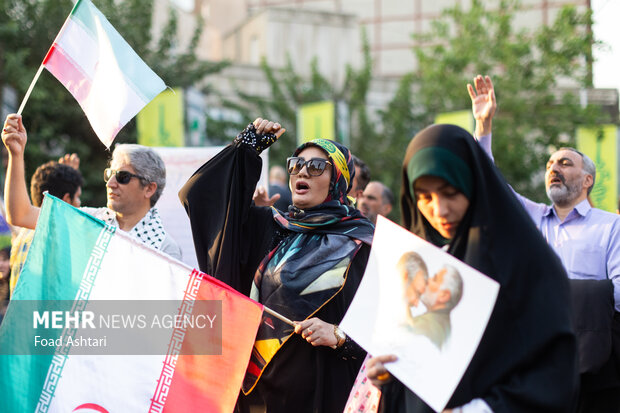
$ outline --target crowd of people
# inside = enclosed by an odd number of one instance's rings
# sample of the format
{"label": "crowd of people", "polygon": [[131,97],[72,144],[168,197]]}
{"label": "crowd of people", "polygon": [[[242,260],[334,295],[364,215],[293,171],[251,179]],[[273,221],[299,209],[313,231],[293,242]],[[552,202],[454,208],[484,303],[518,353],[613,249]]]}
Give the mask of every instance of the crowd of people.
{"label": "crowd of people", "polygon": [[[480,413],[499,412],[620,412],[620,351],[614,350],[620,342],[620,216],[593,208],[587,200],[597,176],[593,161],[573,148],[563,148],[552,154],[546,166],[545,183],[551,205],[537,204],[514,192],[494,165],[492,151],[492,121],[497,107],[492,79],[478,75],[468,89],[476,122],[475,136],[455,125],[431,125],[417,133],[407,146],[401,169],[400,207],[401,226],[496,281],[501,286],[490,319],[471,361],[444,412]],[[294,322],[290,324],[265,312],[235,410],[247,413],[258,406],[267,412],[343,412],[359,371],[363,371],[382,397],[374,412],[430,412],[434,411],[414,392],[389,373],[390,364],[398,359],[392,354],[369,355],[339,327],[364,275],[378,215],[389,216],[396,200],[388,186],[371,180],[368,166],[338,142],[317,138],[301,144],[286,161],[286,168],[271,167],[269,189],[257,187],[262,164],[260,153],[277,142],[286,130],[277,122],[258,118],[237,135],[232,143],[197,170],[178,194],[189,217],[199,268]],[[15,288],[37,222],[42,196],[45,191],[127,232],[143,243],[179,259],[180,250],[165,230],[155,206],[165,186],[166,171],[162,160],[150,147],[117,144],[105,172],[107,207],[81,208],[80,196],[83,183],[76,155],[40,166],[32,177],[30,197],[26,188],[24,157],[27,135],[20,115],[8,115],[1,135],[9,154],[5,191],[8,223],[22,228],[14,239],[11,253],[0,250],[0,301]],[[457,270],[448,266],[430,275],[422,257],[413,252],[403,255],[397,267],[409,305],[425,309],[407,317],[413,331],[426,330],[434,345],[441,348],[450,332],[450,312],[462,297],[463,282]]]}

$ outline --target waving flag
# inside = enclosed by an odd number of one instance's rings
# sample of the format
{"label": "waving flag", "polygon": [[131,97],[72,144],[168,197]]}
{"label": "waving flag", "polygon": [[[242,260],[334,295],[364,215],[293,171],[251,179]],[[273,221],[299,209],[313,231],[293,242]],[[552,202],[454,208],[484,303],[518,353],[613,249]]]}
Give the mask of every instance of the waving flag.
{"label": "waving flag", "polygon": [[[136,241],[128,235],[53,197],[46,195],[27,260],[0,330],[0,377],[11,378],[0,380],[0,412],[79,412],[84,411],[111,412],[231,412],[236,401],[262,314],[262,306],[214,279]],[[207,331],[199,330],[191,343],[192,332],[181,324],[163,330],[163,335],[154,335],[149,318],[154,307],[164,307],[170,302],[175,303],[173,317],[193,315],[205,319],[205,313],[193,311],[201,302],[217,303],[212,319],[220,328]],[[96,304],[122,317],[128,314],[123,308],[135,309],[144,317],[142,326],[138,323],[117,336],[114,323],[102,334],[104,316],[96,310]],[[64,319],[70,324],[57,328],[55,315],[47,320],[45,309],[60,303],[71,310],[71,318],[80,311],[83,317],[87,312],[99,315],[91,326],[86,323],[72,325],[69,313]],[[87,336],[106,335],[98,339],[100,347],[75,344]],[[216,344],[214,352],[207,354],[196,348],[205,343]],[[163,341],[163,351],[146,351],[158,341]],[[42,340],[53,340],[54,345],[41,348]],[[127,340],[125,334],[134,334],[133,339]],[[33,323],[42,325],[33,331]]]}
{"label": "waving flag", "polygon": [[78,0],[43,61],[43,65],[68,89],[81,106],[100,140],[109,147],[120,129],[128,122],[149,102],[165,89],[165,84],[141,59],[90,0]]}

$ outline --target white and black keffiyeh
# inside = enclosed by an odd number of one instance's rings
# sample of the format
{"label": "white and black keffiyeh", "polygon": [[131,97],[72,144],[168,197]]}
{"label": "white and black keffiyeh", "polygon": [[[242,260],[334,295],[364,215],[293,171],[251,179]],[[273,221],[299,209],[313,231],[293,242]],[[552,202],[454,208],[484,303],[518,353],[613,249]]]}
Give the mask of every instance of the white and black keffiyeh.
{"label": "white and black keffiyeh", "polygon": [[143,219],[129,232],[145,244],[160,250],[166,236],[161,219],[156,208],[152,207],[147,213]]}
{"label": "white and black keffiyeh", "polygon": [[[160,250],[166,237],[166,233],[157,209],[153,206],[146,214],[134,227],[129,233],[129,234],[146,245],[152,246],[156,249]],[[115,212],[106,207],[102,208],[96,208],[91,212],[89,207],[87,212],[96,217],[113,226],[119,227]]]}

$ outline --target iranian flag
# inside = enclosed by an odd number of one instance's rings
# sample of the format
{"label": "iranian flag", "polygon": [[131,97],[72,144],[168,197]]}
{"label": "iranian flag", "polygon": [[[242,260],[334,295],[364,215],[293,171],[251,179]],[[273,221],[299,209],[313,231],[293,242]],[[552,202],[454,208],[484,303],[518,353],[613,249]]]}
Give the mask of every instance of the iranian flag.
{"label": "iranian flag", "polygon": [[[135,240],[125,233],[51,196],[46,196],[26,262],[0,330],[0,412],[231,412],[236,401],[262,314],[262,306],[214,279]],[[196,310],[201,303],[211,303],[211,313]],[[190,328],[187,320],[202,320],[201,328]],[[172,314],[155,314],[156,310],[167,311],[165,307],[172,308]],[[167,320],[177,320],[165,328],[158,328]],[[47,311],[64,306],[67,311]],[[131,316],[135,323],[124,326]]]}
{"label": "iranian flag", "polygon": [[94,131],[102,142],[109,147],[120,129],[128,122],[149,102],[165,89],[165,84],[141,59],[90,0],[78,0],[47,54],[42,64],[70,91],[84,111]]}

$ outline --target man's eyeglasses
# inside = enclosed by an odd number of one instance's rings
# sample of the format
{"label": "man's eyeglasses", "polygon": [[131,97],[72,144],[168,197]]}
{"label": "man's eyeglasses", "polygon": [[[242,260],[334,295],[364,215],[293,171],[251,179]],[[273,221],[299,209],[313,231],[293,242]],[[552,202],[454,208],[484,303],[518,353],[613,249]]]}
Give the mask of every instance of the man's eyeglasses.
{"label": "man's eyeglasses", "polygon": [[116,170],[109,168],[104,169],[104,181],[107,183],[113,174],[114,175],[118,183],[123,185],[128,184],[133,177],[146,181],[148,181],[144,177],[134,174],[128,171]]}
{"label": "man's eyeglasses", "polygon": [[322,175],[326,168],[326,165],[331,165],[333,164],[325,159],[318,158],[314,158],[307,161],[302,157],[288,157],[287,160],[287,170],[290,175],[297,175],[303,168],[305,166],[309,175],[312,176],[318,176]]}

